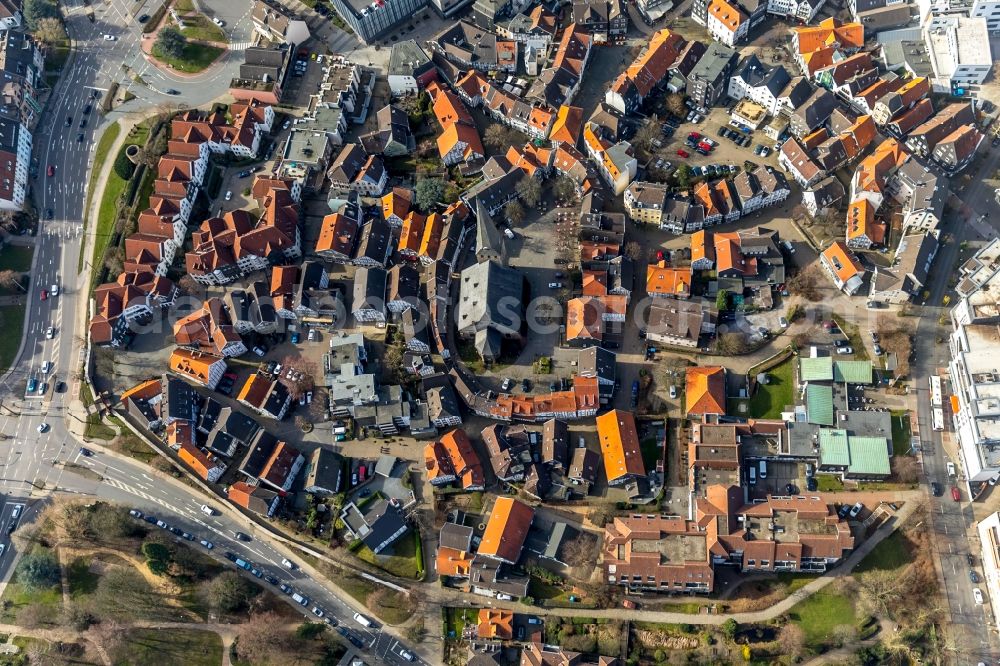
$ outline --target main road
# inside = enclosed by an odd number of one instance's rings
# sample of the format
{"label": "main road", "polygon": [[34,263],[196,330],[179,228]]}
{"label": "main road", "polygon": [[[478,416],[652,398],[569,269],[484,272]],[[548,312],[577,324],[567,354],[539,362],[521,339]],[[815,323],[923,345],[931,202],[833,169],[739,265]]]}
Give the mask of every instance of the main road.
{"label": "main road", "polygon": [[[981,213],[992,213],[989,219],[1000,221],[1000,211],[989,188],[982,179],[975,177],[960,198],[976,209],[947,216],[945,225],[946,243],[940,247],[934,261],[928,286],[930,294],[922,308],[914,338],[913,384],[917,394],[917,423],[910,425],[922,440],[925,480],[940,482],[944,491],[942,497],[931,497],[928,516],[943,575],[942,588],[947,605],[949,648],[959,654],[958,663],[994,662],[1000,655],[997,645],[997,632],[986,606],[975,603],[972,590],[976,586],[985,592],[986,586],[971,583],[968,555],[972,554],[978,566],[980,545],[972,533],[975,520],[965,483],[949,477],[946,464],[950,460],[942,444],[941,433],[932,429],[928,378],[940,371],[946,373],[950,356],[947,341],[951,326],[938,324],[939,317],[947,314],[948,308],[941,306],[944,296],[953,292],[948,281],[957,271],[962,242],[994,237],[998,231],[978,219]],[[978,174],[993,174],[1000,163],[1000,152],[993,150],[987,154],[978,170]],[[954,502],[948,489],[953,485],[961,489],[963,502]],[[970,223],[962,215],[971,216]]]}
{"label": "main road", "polygon": [[[9,526],[32,516],[31,500],[54,492],[82,494],[116,501],[155,516],[197,537],[214,543],[213,556],[228,550],[253,563],[255,568],[288,583],[311,600],[303,613],[309,617],[314,606],[346,625],[384,663],[404,663],[399,653],[408,648],[389,630],[365,628],[353,620],[355,602],[341,598],[297,567],[291,570],[281,565],[284,559],[295,561],[294,555],[238,515],[225,511],[209,517],[198,509],[207,502],[199,493],[133,460],[102,453],[87,457],[70,427],[69,403],[79,396],[74,378],[83,361],[81,325],[89,303],[89,262],[79,271],[80,252],[97,221],[83,227],[86,192],[99,130],[122,118],[136,118],[153,111],[206,104],[219,97],[240,64],[234,48],[202,76],[182,76],[156,68],[141,54],[142,29],[121,0],[97,4],[92,22],[80,0],[63,3],[67,27],[73,42],[73,53],[45,108],[34,136],[34,158],[37,168],[31,194],[42,217],[36,241],[22,346],[9,372],[0,381],[0,490],[4,493],[0,525]],[[250,37],[249,1],[201,0],[202,10],[223,20],[236,49],[245,48]],[[114,81],[137,97],[104,117],[98,112],[96,100]],[[0,554],[0,579],[7,580],[17,552],[4,531],[0,539],[6,546]],[[249,533],[250,542],[235,539],[237,531]],[[107,243],[107,238],[94,238],[94,243]],[[51,294],[42,300],[42,289]]]}

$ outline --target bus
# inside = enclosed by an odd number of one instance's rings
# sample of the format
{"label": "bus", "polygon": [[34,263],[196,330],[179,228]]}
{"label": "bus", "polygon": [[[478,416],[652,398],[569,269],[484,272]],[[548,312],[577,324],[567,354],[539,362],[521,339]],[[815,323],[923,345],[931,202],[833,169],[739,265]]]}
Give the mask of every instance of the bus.
{"label": "bus", "polygon": [[930,377],[929,383],[930,385],[931,406],[936,409],[943,407],[942,396],[942,385],[941,378],[935,375]]}
{"label": "bus", "polygon": [[940,407],[936,407],[932,409],[932,426],[933,430],[938,431],[944,431],[944,422],[943,409]]}

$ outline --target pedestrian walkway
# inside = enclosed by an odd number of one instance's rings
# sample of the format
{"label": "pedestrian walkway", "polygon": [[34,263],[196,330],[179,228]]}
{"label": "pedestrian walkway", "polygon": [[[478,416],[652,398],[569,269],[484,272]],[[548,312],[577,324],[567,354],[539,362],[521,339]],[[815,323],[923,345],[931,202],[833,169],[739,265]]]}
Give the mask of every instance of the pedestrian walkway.
{"label": "pedestrian walkway", "polygon": [[230,42],[228,45],[228,49],[231,51],[243,51],[253,46],[253,41],[242,41],[240,42]]}

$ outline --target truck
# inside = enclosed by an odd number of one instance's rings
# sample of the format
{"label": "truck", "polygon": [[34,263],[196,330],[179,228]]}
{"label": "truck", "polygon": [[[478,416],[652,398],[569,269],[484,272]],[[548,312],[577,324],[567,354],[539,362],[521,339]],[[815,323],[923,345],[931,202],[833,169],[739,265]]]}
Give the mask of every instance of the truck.
{"label": "truck", "polygon": [[359,624],[368,628],[372,627],[372,621],[363,615],[359,613],[355,613],[353,617]]}
{"label": "truck", "polygon": [[302,606],[308,606],[309,602],[309,598],[302,595],[295,591],[292,595],[292,599]]}

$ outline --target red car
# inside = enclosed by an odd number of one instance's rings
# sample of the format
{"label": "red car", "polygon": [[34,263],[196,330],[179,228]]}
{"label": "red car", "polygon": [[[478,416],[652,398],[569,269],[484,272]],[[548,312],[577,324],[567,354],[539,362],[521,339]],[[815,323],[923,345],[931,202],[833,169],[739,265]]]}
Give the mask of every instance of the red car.
{"label": "red car", "polygon": [[697,146],[703,150],[710,152],[713,150],[713,146],[705,141],[701,141]]}
{"label": "red car", "polygon": [[40,292],[40,300],[44,301],[47,300],[48,294],[47,290],[43,289]]}
{"label": "red car", "polygon": [[688,152],[682,149],[678,149],[676,152],[677,155],[683,158],[687,158],[691,155]]}
{"label": "red car", "polygon": [[689,139],[698,140],[702,139],[700,133],[696,132],[691,132],[688,136]]}
{"label": "red car", "polygon": [[47,176],[50,177],[54,176],[55,173],[55,169],[54,165],[49,164],[47,168]]}
{"label": "red car", "polygon": [[961,496],[960,492],[958,488],[953,486],[951,489],[951,494],[954,501],[959,502],[961,501]]}
{"label": "red car", "polygon": [[656,254],[657,261],[663,261],[665,260],[665,256],[663,251],[662,250],[658,250]]}

